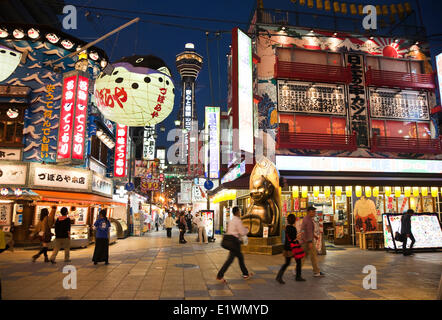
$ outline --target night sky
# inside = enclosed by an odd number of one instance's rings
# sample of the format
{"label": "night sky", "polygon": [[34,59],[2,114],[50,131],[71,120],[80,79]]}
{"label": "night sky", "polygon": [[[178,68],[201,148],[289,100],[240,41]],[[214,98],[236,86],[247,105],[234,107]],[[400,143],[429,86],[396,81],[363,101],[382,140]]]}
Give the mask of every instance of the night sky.
{"label": "night sky", "polygon": [[[226,54],[230,51],[229,46],[231,42],[231,31],[236,25],[244,29],[251,16],[256,0],[226,0],[218,1],[196,0],[181,1],[171,0],[154,1],[150,0],[94,0],[80,0],[76,1],[66,1],[67,4],[77,5],[78,17],[78,30],[67,30],[67,32],[81,39],[90,42],[130,20],[138,16],[142,21],[131,26],[97,45],[105,50],[112,63],[125,56],[151,54],[158,56],[164,60],[172,72],[176,88],[180,88],[180,77],[175,66],[175,56],[184,50],[185,43],[190,42],[195,43],[195,50],[204,57],[204,63],[203,68],[197,80],[196,103],[200,127],[203,125],[204,113],[204,107],[212,105],[221,106],[223,111],[226,111],[227,95],[227,65]],[[442,1],[421,0],[422,12],[424,23],[430,36],[433,57],[442,51]],[[168,129],[173,128],[180,105],[181,90],[176,90],[174,111],[162,124]],[[264,7],[293,10],[296,6],[289,0],[264,0]],[[189,19],[183,19],[143,14],[142,12],[224,20],[226,22],[217,22]],[[210,94],[208,59],[206,44],[207,37],[205,31],[210,31],[209,38],[210,63],[213,87],[213,102]],[[344,3],[384,4],[404,2],[406,1],[363,1],[353,0]],[[166,142],[166,134],[159,134],[159,145],[167,146],[172,142]],[[79,6],[102,7],[115,10],[105,10],[90,8],[83,8]],[[417,9],[415,1],[410,1],[413,7]],[[174,24],[180,26],[168,26],[163,24]],[[214,34],[220,30],[219,38]],[[136,11],[132,13],[123,11]]]}

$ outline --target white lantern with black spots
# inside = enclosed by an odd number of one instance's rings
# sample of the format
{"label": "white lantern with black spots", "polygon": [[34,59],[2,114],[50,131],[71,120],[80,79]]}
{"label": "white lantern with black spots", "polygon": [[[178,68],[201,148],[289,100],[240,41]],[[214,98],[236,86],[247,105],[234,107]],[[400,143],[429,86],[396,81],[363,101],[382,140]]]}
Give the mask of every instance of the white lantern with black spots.
{"label": "white lantern with black spots", "polygon": [[165,64],[163,60],[157,57],[149,55],[150,56],[133,56],[128,58],[124,58],[113,64],[114,69],[110,76],[102,72],[95,82],[94,94],[96,103],[99,109],[105,118],[120,124],[136,127],[145,126],[152,126],[163,121],[171,113],[174,104],[175,90],[170,71]]}

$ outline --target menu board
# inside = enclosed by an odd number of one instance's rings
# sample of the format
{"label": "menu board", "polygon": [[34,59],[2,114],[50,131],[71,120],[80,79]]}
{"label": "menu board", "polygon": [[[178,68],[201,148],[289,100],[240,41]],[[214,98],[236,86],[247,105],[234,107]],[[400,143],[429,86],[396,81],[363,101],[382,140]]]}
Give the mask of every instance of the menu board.
{"label": "menu board", "polygon": [[[419,249],[420,248],[442,248],[442,230],[436,214],[420,214],[418,215],[412,215],[411,220],[411,229],[416,241],[413,248]],[[384,236],[385,248],[392,249],[402,249],[403,245],[402,242],[398,242],[393,239],[395,232],[400,232],[401,226],[401,220],[402,214],[384,214],[383,218]],[[412,240],[407,240],[407,248],[409,248]]]}
{"label": "menu board", "polygon": [[206,230],[207,236],[209,238],[213,237],[213,219],[214,213],[211,209],[210,211],[201,211],[201,217]]}

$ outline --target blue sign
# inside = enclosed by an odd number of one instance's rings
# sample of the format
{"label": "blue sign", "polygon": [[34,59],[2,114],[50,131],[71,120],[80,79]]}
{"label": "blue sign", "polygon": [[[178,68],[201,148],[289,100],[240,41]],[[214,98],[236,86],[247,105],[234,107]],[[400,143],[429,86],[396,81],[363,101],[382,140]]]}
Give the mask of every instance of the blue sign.
{"label": "blue sign", "polygon": [[129,192],[134,190],[135,188],[134,184],[132,182],[128,182],[127,184],[126,182],[125,188],[128,192],[129,190]]}
{"label": "blue sign", "polygon": [[204,187],[208,190],[210,190],[214,187],[214,183],[212,181],[208,180],[204,183]]}

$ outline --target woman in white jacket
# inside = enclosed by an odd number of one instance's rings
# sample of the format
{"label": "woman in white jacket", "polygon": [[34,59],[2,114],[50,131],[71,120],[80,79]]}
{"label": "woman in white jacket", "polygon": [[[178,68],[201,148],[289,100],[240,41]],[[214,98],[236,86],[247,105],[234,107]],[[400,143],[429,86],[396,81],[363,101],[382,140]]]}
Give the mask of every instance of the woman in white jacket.
{"label": "woman in white jacket", "polygon": [[229,250],[229,255],[226,261],[222,267],[219,271],[217,276],[217,280],[225,282],[224,275],[227,270],[233,261],[236,256],[239,261],[239,265],[243,275],[243,279],[248,279],[254,274],[248,272],[244,262],[244,257],[241,251],[241,237],[242,237],[248,234],[248,229],[244,226],[240,218],[240,208],[235,206],[232,210],[233,216],[232,220],[228,224],[226,235],[230,235],[234,237],[235,244],[233,248]]}

